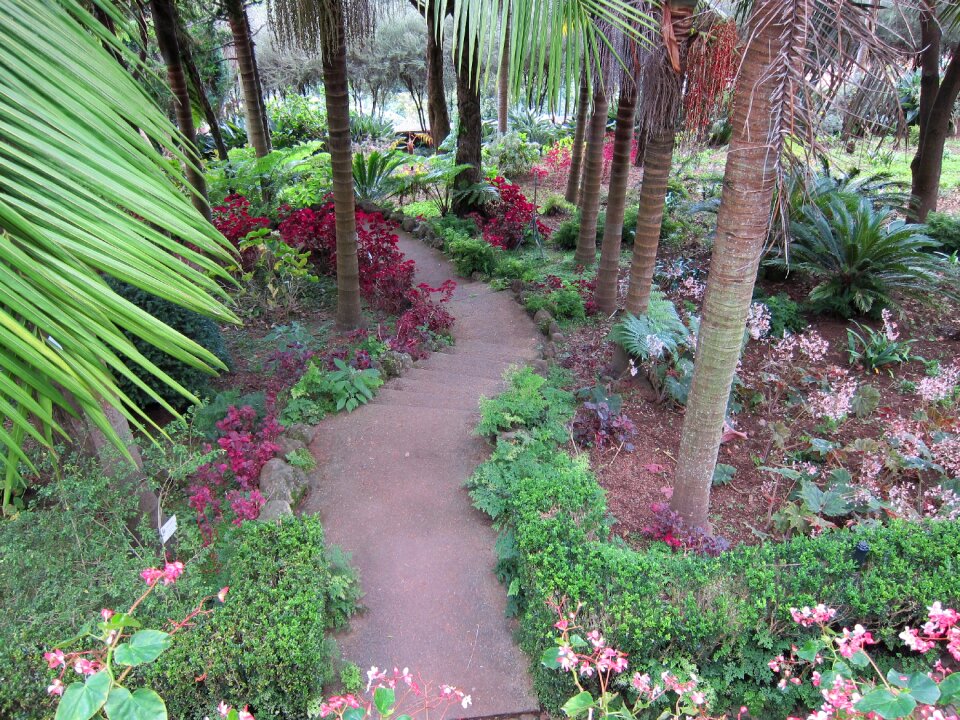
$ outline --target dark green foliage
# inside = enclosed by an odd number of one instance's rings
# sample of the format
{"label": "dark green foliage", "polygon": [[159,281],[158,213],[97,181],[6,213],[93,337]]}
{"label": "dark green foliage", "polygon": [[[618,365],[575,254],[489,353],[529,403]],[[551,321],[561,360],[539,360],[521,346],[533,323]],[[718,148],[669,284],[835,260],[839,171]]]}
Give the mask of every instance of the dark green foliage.
{"label": "dark green foliage", "polygon": [[[125,283],[110,278],[109,285],[122,297],[208,350],[229,366],[230,357],[219,328],[214,321],[199,314]],[[159,348],[128,334],[135,347],[148,359],[194,395],[202,396],[209,391],[210,373],[188,365],[172,357]],[[164,384],[149,380],[141,371],[136,374],[174,407],[185,407],[188,401],[185,397]],[[120,388],[137,404],[143,406],[153,402],[149,395],[124,377],[118,377]]]}
{"label": "dark green foliage", "polygon": [[[792,622],[788,608],[824,602],[839,609],[838,625],[858,623],[883,630],[875,633],[884,644],[876,648],[881,667],[889,666],[903,644],[895,637],[904,624],[916,623],[935,599],[949,605],[960,599],[960,523],[946,521],[914,524],[896,521],[884,527],[845,529],[779,543],[739,547],[715,557],[676,553],[660,543],[638,552],[611,538],[604,495],[584,460],[571,458],[562,451],[563,438],[548,439],[528,417],[513,424],[524,429],[510,443],[502,439],[493,455],[468,482],[476,506],[489,514],[500,531],[498,569],[520,621],[519,641],[529,655],[536,688],[545,707],[554,713],[573,692],[568,676],[544,668],[539,661],[544,650],[553,643],[555,615],[546,602],[566,598],[571,607],[582,601],[581,622],[600,629],[610,645],[629,653],[631,669],[656,675],[663,669],[690,671],[695,666],[702,685],[717,692],[717,712],[747,705],[753,717],[784,717],[800,703],[809,706],[820,703],[795,688],[781,693],[766,662],[815,633]],[[546,383],[533,390],[515,379],[508,392],[511,408],[519,399],[538,406],[537,417],[550,415]],[[481,427],[497,423],[503,412],[496,398],[482,406]],[[867,541],[871,551],[861,567],[852,552],[859,540]]]}
{"label": "dark green foliage", "polygon": [[562,194],[554,193],[547,196],[540,206],[540,213],[545,216],[564,215],[573,215],[576,211],[576,205],[568,202]]}
{"label": "dark green foliage", "polygon": [[[335,645],[325,632],[345,624],[359,597],[355,573],[343,565],[342,552],[335,557],[325,546],[322,526],[314,516],[285,519],[282,524],[246,522],[220,542],[224,567],[220,582],[231,587],[226,603],[176,639],[171,649],[150,669],[149,683],[166,699],[172,717],[194,720],[213,715],[220,699],[240,707],[248,703],[255,716],[295,719],[305,717],[312,702],[321,698],[323,683],[332,679]],[[200,683],[194,679],[205,672],[207,677]]]}
{"label": "dark green foliage", "polygon": [[[659,358],[665,355],[676,355],[679,347],[686,341],[689,331],[680,318],[673,303],[655,288],[651,290],[648,312],[640,316],[628,314],[611,329],[610,339],[619,345],[632,357],[645,361]],[[651,352],[650,342],[655,338],[657,345],[655,352]]]}
{"label": "dark green foliage", "polygon": [[925,227],[892,220],[892,211],[875,209],[867,198],[860,198],[856,204],[848,204],[838,199],[832,200],[825,211],[813,205],[805,208],[798,219],[791,223],[792,241],[788,265],[781,257],[770,263],[805,273],[818,283],[810,293],[811,305],[816,311],[835,314],[847,318],[859,315],[878,316],[884,307],[897,307],[899,298],[906,296],[929,300],[937,294],[956,295],[955,277],[944,279],[944,273],[956,274],[956,269],[941,261],[940,256],[923,251],[937,248],[937,243],[922,233]]}
{"label": "dark green foliage", "polygon": [[[563,222],[551,236],[551,240],[557,248],[567,250],[575,250],[580,230],[580,218],[579,213],[575,217]],[[621,240],[622,244],[629,246],[633,244],[636,232],[638,205],[630,203],[625,209]],[[601,211],[598,215],[597,224],[597,244],[601,243],[605,231],[606,213]]]}
{"label": "dark green foliage", "polygon": [[537,276],[537,269],[531,260],[501,253],[499,260],[493,274],[497,277],[510,280],[517,279],[531,280]]}
{"label": "dark green foliage", "polygon": [[782,337],[788,332],[792,334],[799,333],[807,327],[808,323],[801,311],[800,305],[792,300],[784,293],[764,298],[759,298],[755,301],[766,305],[770,312],[771,318],[771,336]]}
{"label": "dark green foliage", "polygon": [[393,139],[395,132],[392,122],[385,118],[350,112],[350,127],[352,140],[357,143],[370,142],[379,142]]}
{"label": "dark green foliage", "polygon": [[384,151],[371,150],[368,154],[356,152],[353,157],[353,174],[356,199],[361,202],[381,202],[390,197],[398,190],[399,186],[393,175],[395,170],[406,162],[407,155],[397,150]]}
{"label": "dark green foliage", "polygon": [[531,294],[527,299],[525,305],[526,309],[534,313],[541,309],[547,309],[556,320],[584,320],[586,316],[585,304],[582,296],[579,291],[573,288],[562,288],[548,292]]}
{"label": "dark green foliage", "polygon": [[513,373],[510,377],[510,389],[494,398],[481,398],[480,405],[482,419],[476,431],[479,435],[492,437],[501,432],[519,429],[537,428],[559,438],[566,437],[565,425],[574,416],[574,398],[572,394],[560,388],[559,376],[554,377],[551,382],[526,367]]}
{"label": "dark green foliage", "polygon": [[263,418],[266,414],[265,395],[263,391],[242,395],[236,390],[229,390],[217,394],[213,399],[201,406],[197,407],[193,415],[193,427],[194,431],[210,440],[215,439],[220,433],[215,424],[226,416],[227,411],[230,406],[242,407],[251,406],[256,410],[258,420]]}
{"label": "dark green foliage", "polygon": [[451,214],[431,220],[430,223],[435,233],[445,238],[451,232],[471,237],[477,237],[479,233],[476,222],[472,219],[466,218],[462,218]]}
{"label": "dark green foliage", "polygon": [[551,236],[551,241],[556,248],[563,250],[575,250],[580,228],[580,220],[578,216],[569,220],[565,221],[555,230]]}
{"label": "dark green foliage", "polygon": [[378,370],[371,368],[361,370],[348,365],[342,359],[334,358],[335,370],[326,370],[314,361],[290,391],[290,399],[280,418],[281,423],[286,426],[298,423],[315,424],[328,414],[343,411],[350,412],[373,399],[383,380]]}
{"label": "dark green foliage", "polygon": [[949,253],[960,251],[960,217],[943,213],[934,212],[929,214],[926,223],[926,234],[941,244],[943,251]]}
{"label": "dark green foliage", "polygon": [[461,234],[448,231],[447,237],[456,237],[447,243],[446,249],[457,270],[458,274],[464,277],[469,277],[476,272],[485,275],[492,275],[497,265],[499,252],[494,246],[482,239],[468,237]]}
{"label": "dark green foliage", "polygon": [[327,136],[327,125],[326,114],[319,104],[299,94],[292,93],[280,100],[267,103],[271,122],[271,142],[275,149],[289,148],[302,143],[314,141],[325,141]]}

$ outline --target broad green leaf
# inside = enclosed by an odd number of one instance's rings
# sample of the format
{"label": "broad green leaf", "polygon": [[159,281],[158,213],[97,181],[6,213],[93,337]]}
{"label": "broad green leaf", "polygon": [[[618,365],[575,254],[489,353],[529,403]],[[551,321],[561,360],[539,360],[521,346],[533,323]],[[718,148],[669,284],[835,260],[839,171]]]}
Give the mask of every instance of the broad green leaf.
{"label": "broad green leaf", "polygon": [[960,700],[960,673],[953,673],[942,680],[938,687],[941,694],[941,704],[957,704]]}
{"label": "broad green leaf", "polygon": [[69,685],[66,689],[58,705],[54,720],[88,720],[96,714],[104,705],[107,701],[112,682],[112,678],[108,670],[104,670],[88,677],[84,683],[76,682]]}
{"label": "broad green leaf", "polygon": [[133,666],[153,662],[170,646],[172,640],[170,634],[157,630],[148,629],[138,631],[126,642],[118,646],[114,653],[114,659],[118,664]]}
{"label": "broad green leaf", "polygon": [[374,693],[374,703],[381,716],[387,716],[392,712],[395,699],[395,693],[392,689],[385,687],[377,687]]}
{"label": "broad green leaf", "polygon": [[876,688],[865,695],[856,705],[856,709],[864,713],[873,712],[885,720],[893,720],[908,717],[912,712],[918,703],[906,692],[894,694],[885,688]]}
{"label": "broad green leaf", "polygon": [[560,656],[560,648],[555,646],[551,646],[544,651],[541,657],[541,663],[546,667],[550,669],[560,669],[560,664],[559,660]]}
{"label": "broad green leaf", "polygon": [[565,714],[571,718],[578,717],[594,706],[595,701],[591,693],[586,691],[582,691],[568,700],[562,707]]}
{"label": "broad green leaf", "polygon": [[109,720],[167,720],[167,710],[163,699],[153,690],[146,688],[140,688],[132,693],[124,687],[116,687],[110,692],[105,708]]}
{"label": "broad green leaf", "polygon": [[848,659],[852,665],[859,668],[863,668],[869,666],[869,659],[867,655],[862,651],[858,651]]}
{"label": "broad green leaf", "polygon": [[343,720],[364,720],[365,714],[364,710],[361,708],[356,708],[350,707],[345,710],[343,714]]}
{"label": "broad green leaf", "polygon": [[897,687],[905,689],[920,703],[927,704],[933,704],[940,698],[941,692],[936,683],[924,673],[905,674],[891,668],[886,677],[888,682]]}
{"label": "broad green leaf", "polygon": [[813,662],[818,654],[823,648],[823,643],[818,639],[809,639],[803,646],[798,649],[796,653],[798,657],[808,662]]}

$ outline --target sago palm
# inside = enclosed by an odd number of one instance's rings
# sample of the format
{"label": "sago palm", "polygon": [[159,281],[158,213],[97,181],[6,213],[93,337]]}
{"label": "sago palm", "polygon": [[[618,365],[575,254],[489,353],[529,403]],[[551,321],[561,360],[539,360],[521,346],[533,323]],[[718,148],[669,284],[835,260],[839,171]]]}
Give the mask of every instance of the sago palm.
{"label": "sago palm", "polygon": [[[125,332],[159,347],[190,366],[211,369],[223,366],[211,353],[112,292],[105,277],[110,276],[223,322],[235,319],[219,300],[225,296],[217,280],[227,276],[221,266],[231,258],[225,241],[190,204],[182,175],[152,146],[153,142],[182,160],[177,132],[110,52],[135,65],[137,61],[78,0],[6,0],[0,7],[0,161],[0,411],[5,419],[0,425],[0,465],[5,475],[4,507],[8,510],[18,481],[18,464],[32,464],[22,447],[27,439],[49,449],[65,432],[56,415],[84,416],[123,451],[124,447],[107,415],[115,410],[141,429],[150,421],[118,388],[117,377],[124,376],[158,402],[167,405],[139,375],[152,376],[189,395],[138,351]],[[123,22],[109,1],[96,1],[119,25]]]}

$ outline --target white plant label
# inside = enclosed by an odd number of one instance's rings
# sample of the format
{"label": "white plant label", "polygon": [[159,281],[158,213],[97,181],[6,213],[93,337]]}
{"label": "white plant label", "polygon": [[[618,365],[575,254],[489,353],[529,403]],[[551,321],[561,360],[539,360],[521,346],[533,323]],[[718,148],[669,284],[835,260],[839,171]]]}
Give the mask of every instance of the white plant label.
{"label": "white plant label", "polygon": [[160,528],[159,531],[161,543],[164,544],[172,537],[178,528],[176,515],[172,515]]}

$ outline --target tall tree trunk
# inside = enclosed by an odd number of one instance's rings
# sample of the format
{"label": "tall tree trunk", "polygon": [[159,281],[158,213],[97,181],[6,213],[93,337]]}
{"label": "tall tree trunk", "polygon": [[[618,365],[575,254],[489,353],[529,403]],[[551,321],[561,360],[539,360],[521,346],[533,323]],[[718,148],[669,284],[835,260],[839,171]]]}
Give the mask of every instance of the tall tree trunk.
{"label": "tall tree trunk", "polygon": [[954,104],[960,91],[960,43],[956,46],[941,85],[940,66],[942,47],[942,31],[936,15],[935,3],[925,0],[920,11],[921,43],[921,76],[919,118],[919,139],[917,151],[911,163],[912,189],[909,216],[914,222],[925,222],[929,213],[936,210],[937,206],[943,155]]}
{"label": "tall tree trunk", "polygon": [[644,169],[640,193],[636,233],[630,271],[630,279],[625,308],[628,313],[640,315],[647,311],[658,249],[669,176],[672,165],[672,158],[675,142],[675,131],[665,130],[654,137],[648,138],[645,148]]}
{"label": "tall tree trunk", "polygon": [[641,121],[636,133],[637,141],[637,146],[636,153],[634,157],[634,164],[636,167],[640,167],[644,165],[646,148],[649,133],[643,122]]}
{"label": "tall tree trunk", "polygon": [[[476,69],[479,62],[478,48],[474,48],[473,62],[469,61],[467,51],[461,53],[457,68],[457,96],[459,117],[458,121],[456,159],[456,164],[468,164],[472,166],[458,175],[455,182],[455,189],[462,190],[481,180],[482,120],[479,88],[476,76]],[[454,214],[462,215],[479,209],[464,198],[458,196],[453,203]]]}
{"label": "tall tree trunk", "polygon": [[270,152],[269,133],[262,93],[259,83],[254,46],[251,38],[249,24],[243,0],[226,0],[227,15],[234,42],[235,53],[244,101],[248,140],[254,149],[256,157],[262,157]]}
{"label": "tall tree trunk", "polygon": [[598,310],[608,316],[616,310],[622,235],[626,196],[630,167],[630,152],[632,143],[637,93],[632,78],[625,74],[619,100],[607,204],[606,220],[597,277],[595,298]]}
{"label": "tall tree trunk", "polygon": [[355,202],[353,178],[347,73],[345,20],[342,0],[328,2],[330,29],[321,35],[322,64],[329,136],[328,145],[331,158],[336,231],[337,317],[337,325],[344,329],[358,328],[361,323],[361,314]]}
{"label": "tall tree trunk", "polygon": [[565,198],[569,202],[575,204],[579,203],[579,191],[585,142],[586,130],[589,113],[590,96],[586,76],[581,77],[580,90],[578,100],[574,139],[571,151],[571,160]]}
{"label": "tall tree trunk", "polygon": [[174,98],[175,113],[179,129],[184,138],[185,172],[187,180],[194,191],[191,195],[191,200],[198,211],[208,220],[212,219],[204,176],[200,170],[200,158],[196,144],[196,135],[189,95],[183,69],[177,34],[176,12],[172,0],[150,0],[158,46],[167,68],[168,82]]}
{"label": "tall tree trunk", "polygon": [[749,38],[736,88],[732,121],[733,132],[726,166],[722,196],[696,353],[696,362],[684,420],[671,505],[690,526],[708,529],[709,498],[732,382],[740,355],[741,345],[761,254],[769,227],[772,201],[782,149],[777,118],[783,123],[784,103],[790,101],[791,89],[783,76],[782,63],[793,61],[806,45],[806,18],[796,16],[804,5],[800,2],[784,4],[782,0],[757,0],[753,9]]}
{"label": "tall tree trunk", "polygon": [[451,130],[444,85],[444,61],[442,27],[437,32],[432,11],[428,6],[425,11],[427,28],[426,65],[426,80],[428,100],[428,119],[434,147],[439,147],[449,134]]}
{"label": "tall tree trunk", "polygon": [[219,158],[223,161],[228,161],[228,153],[220,129],[219,120],[209,100],[201,77],[194,61],[192,53],[192,39],[178,14],[177,20],[178,30],[178,40],[183,64],[203,112],[216,148]]}
{"label": "tall tree trunk", "polygon": [[509,10],[503,20],[506,26],[498,71],[498,132],[505,135],[508,131],[509,89],[510,81],[510,16]]}
{"label": "tall tree trunk", "polygon": [[607,118],[608,106],[606,94],[598,77],[593,103],[593,114],[590,122],[588,143],[585,152],[585,165],[581,203],[581,221],[575,256],[576,264],[585,267],[591,266],[596,260],[596,236],[603,162],[603,149]]}

